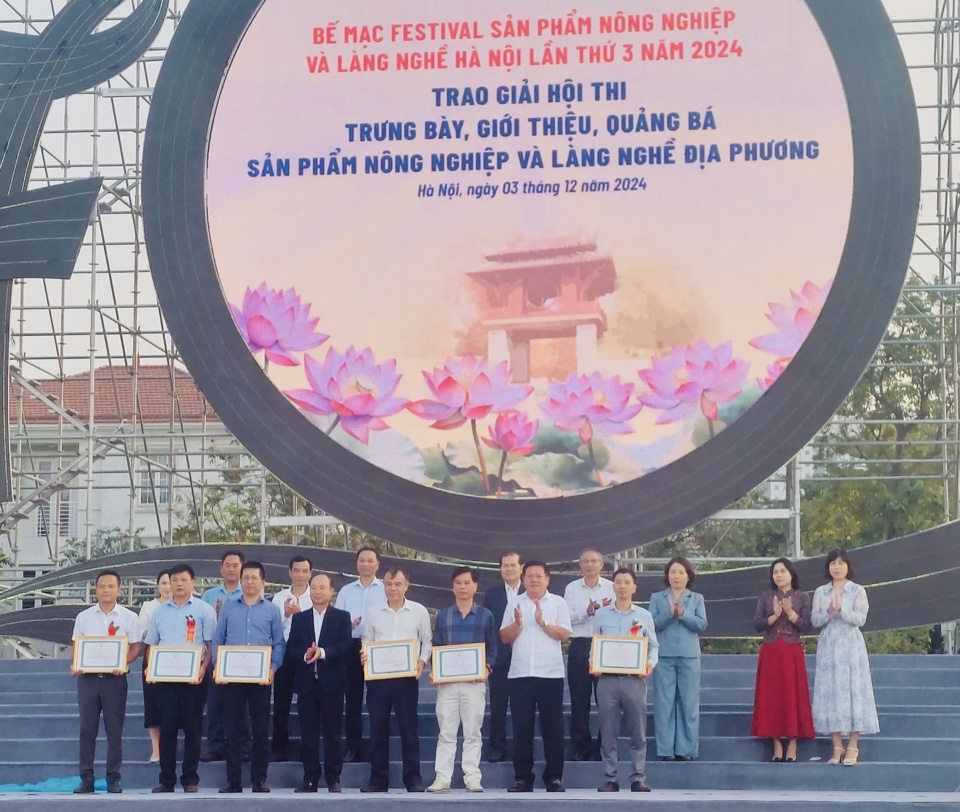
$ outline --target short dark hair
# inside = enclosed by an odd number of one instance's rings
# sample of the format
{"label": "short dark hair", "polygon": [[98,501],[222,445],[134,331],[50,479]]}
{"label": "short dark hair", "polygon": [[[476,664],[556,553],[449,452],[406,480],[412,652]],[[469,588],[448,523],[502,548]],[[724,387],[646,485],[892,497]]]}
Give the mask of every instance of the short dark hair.
{"label": "short dark hair", "polygon": [[313,566],[311,561],[308,557],[301,555],[295,555],[290,561],[288,567],[289,570],[292,570],[294,565],[298,563],[308,563],[309,567],[312,572]]}
{"label": "short dark hair", "polygon": [[453,570],[451,581],[455,581],[457,577],[468,573],[474,583],[479,584],[479,573],[477,569],[467,566],[460,566]]}
{"label": "short dark hair", "polygon": [[379,564],[380,560],[380,554],[374,547],[366,545],[368,546],[363,546],[357,550],[356,555],[356,559],[359,559],[360,554],[364,552],[372,552],[376,557]]}
{"label": "short dark hair", "polygon": [[545,562],[537,560],[531,560],[523,565],[522,573],[522,577],[526,575],[527,570],[532,567],[541,567],[548,578],[550,577],[550,571],[548,566]]}
{"label": "short dark hair", "polygon": [[119,573],[113,569],[104,569],[99,572],[96,576],[95,581],[95,585],[99,583],[99,580],[103,577],[108,576],[112,576],[116,578],[118,586],[121,580]]}
{"label": "short dark hair", "polygon": [[522,567],[523,563],[523,559],[521,553],[515,550],[510,550],[501,554],[499,559],[499,563],[501,566],[505,557],[514,555],[518,557],[518,562]]}
{"label": "short dark hair", "polygon": [[241,572],[241,578],[244,571],[249,570],[257,570],[264,581],[266,580],[265,568],[262,563],[255,561],[246,561],[242,563]]}
{"label": "short dark hair", "polygon": [[195,579],[195,573],[193,567],[183,561],[171,567],[168,572],[171,578],[176,574],[185,573],[189,574],[191,580]]}
{"label": "short dark hair", "polygon": [[159,583],[162,578],[165,575],[169,577],[170,573],[168,569],[164,569],[159,572],[156,578],[156,583],[160,584]]}
{"label": "short dark hair", "polygon": [[221,564],[223,564],[227,558],[231,556],[235,556],[239,557],[241,564],[245,563],[245,556],[240,550],[232,549],[223,553],[221,557]]}
{"label": "short dark hair", "polygon": [[664,570],[664,576],[663,581],[665,585],[669,586],[670,584],[668,575],[671,567],[676,564],[680,564],[686,571],[688,578],[688,587],[692,587],[695,580],[695,572],[693,567],[689,560],[682,556],[675,556],[666,563]]}
{"label": "short dark hair", "polygon": [[852,580],[855,575],[854,566],[847,552],[838,548],[831,551],[827,556],[824,565],[824,577],[828,580],[833,580],[829,570],[830,564],[835,560],[839,559],[845,562],[847,566],[847,578]]}
{"label": "short dark hair", "polygon": [[335,585],[333,577],[329,573],[325,572],[319,572],[312,574],[309,582],[310,586],[316,578],[321,577],[326,577],[328,580],[331,587],[335,589]]}
{"label": "short dark hair", "polygon": [[795,590],[800,590],[800,579],[792,562],[787,557],[780,557],[772,562],[769,569],[769,579],[771,587],[776,590],[777,586],[773,580],[773,571],[777,564],[783,564],[791,576],[791,587]]}
{"label": "short dark hair", "polygon": [[631,569],[627,567],[622,566],[617,569],[614,572],[611,580],[615,580],[617,575],[625,574],[630,576],[634,584],[638,583],[637,582],[636,573]]}
{"label": "short dark hair", "polygon": [[385,580],[389,578],[394,578],[398,575],[402,575],[409,583],[409,576],[403,567],[397,564],[393,564],[385,572],[383,578]]}

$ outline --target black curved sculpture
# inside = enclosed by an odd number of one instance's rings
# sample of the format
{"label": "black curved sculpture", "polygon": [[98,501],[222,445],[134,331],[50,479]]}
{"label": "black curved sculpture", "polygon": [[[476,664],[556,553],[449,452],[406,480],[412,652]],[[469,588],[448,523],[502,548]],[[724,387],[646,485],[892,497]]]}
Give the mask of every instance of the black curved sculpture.
{"label": "black curved sculpture", "polygon": [[[70,278],[100,190],[102,178],[94,177],[27,191],[28,179],[51,102],[98,85],[130,66],[151,44],[163,22],[168,0],[144,0],[125,20],[105,31],[92,33],[123,0],[70,0],[39,35],[0,31],[0,379],[8,379],[10,319],[13,280],[19,278]],[[0,388],[0,420],[3,426],[3,441],[0,447],[0,502],[12,499],[8,426],[8,386]]]}

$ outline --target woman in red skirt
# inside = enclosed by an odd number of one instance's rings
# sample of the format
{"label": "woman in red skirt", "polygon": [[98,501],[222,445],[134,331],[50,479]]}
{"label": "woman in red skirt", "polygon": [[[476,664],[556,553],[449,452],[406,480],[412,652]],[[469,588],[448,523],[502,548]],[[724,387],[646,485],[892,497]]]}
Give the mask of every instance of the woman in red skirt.
{"label": "woman in red skirt", "polygon": [[[758,601],[754,622],[755,630],[764,633],[757,668],[752,727],[752,736],[773,739],[773,762],[795,762],[797,758],[797,742],[799,738],[812,739],[815,734],[812,720],[810,694],[801,635],[812,631],[811,618],[812,601],[809,595],[800,591],[799,578],[791,562],[785,558],[778,558],[770,566],[770,591],[763,592]],[[785,751],[782,739],[789,740]]]}

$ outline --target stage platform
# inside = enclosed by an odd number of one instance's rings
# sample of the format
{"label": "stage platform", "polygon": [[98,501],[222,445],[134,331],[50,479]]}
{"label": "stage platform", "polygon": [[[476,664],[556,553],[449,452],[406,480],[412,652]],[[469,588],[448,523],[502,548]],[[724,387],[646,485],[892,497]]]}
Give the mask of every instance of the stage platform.
{"label": "stage platform", "polygon": [[[360,795],[356,788],[367,781],[369,766],[362,763],[344,765],[342,797],[319,793],[325,804],[372,803],[385,812],[385,804],[427,803],[439,809],[451,805],[464,812],[467,805],[561,803],[643,804],[644,808],[680,809],[700,800],[732,810],[746,807],[803,805],[818,809],[949,809],[960,810],[960,657],[899,655],[871,658],[882,733],[861,740],[861,763],[853,768],[825,764],[831,749],[826,738],[800,744],[798,764],[769,763],[769,743],[749,737],[755,656],[716,655],[702,658],[701,760],[689,764],[656,760],[651,713],[649,720],[648,778],[653,794],[597,794],[604,773],[599,762],[567,762],[564,773],[565,795],[510,795],[504,791],[514,780],[511,763],[482,764],[485,793],[481,796],[456,790],[448,795],[409,795],[398,789],[386,796]],[[76,774],[78,724],[74,683],[65,660],[0,661],[0,784],[33,782]],[[91,802],[145,804],[158,811],[165,802],[205,798],[206,804],[229,803],[232,809],[256,810],[305,798],[292,792],[302,776],[298,758],[298,723],[292,714],[291,761],[269,765],[270,795],[219,796],[215,790],[225,782],[223,762],[201,764],[200,796],[151,796],[148,791],[158,781],[158,766],[146,762],[150,746],[142,722],[142,698],[139,671],[130,676],[130,697],[125,732],[124,795],[83,797],[0,795],[0,805],[28,804],[31,809],[57,809]],[[421,687],[420,718],[422,772],[425,784],[432,782],[437,726],[433,708],[434,690],[425,681]],[[401,788],[399,739],[391,740],[391,785]],[[627,740],[619,739],[621,782],[629,776]],[[98,741],[98,777],[102,777],[105,740]],[[458,770],[453,786],[462,785]]]}

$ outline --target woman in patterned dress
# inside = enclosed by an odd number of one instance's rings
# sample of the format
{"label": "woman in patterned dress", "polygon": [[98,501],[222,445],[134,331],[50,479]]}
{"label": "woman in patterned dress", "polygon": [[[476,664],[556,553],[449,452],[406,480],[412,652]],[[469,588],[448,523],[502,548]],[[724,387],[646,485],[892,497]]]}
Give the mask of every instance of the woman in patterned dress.
{"label": "woman in patterned dress", "polygon": [[[827,764],[855,765],[859,757],[859,735],[878,733],[879,727],[866,646],[860,628],[866,621],[869,606],[865,589],[851,580],[854,576],[854,568],[847,553],[837,549],[828,554],[824,568],[824,575],[829,581],[817,589],[814,595],[811,619],[814,627],[820,628],[816,659],[816,671],[813,701],[813,718],[816,731],[822,734],[830,733],[834,751]],[[849,736],[848,746],[844,748],[842,738],[845,734]]]}

